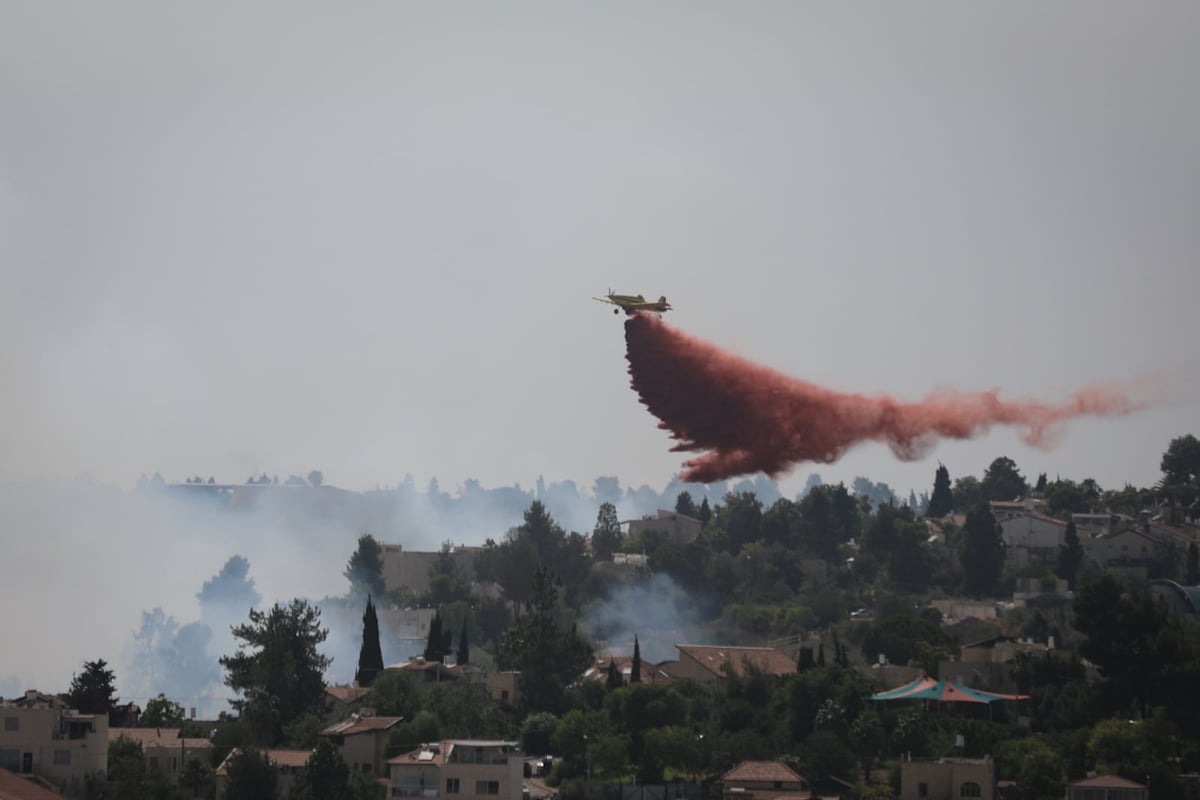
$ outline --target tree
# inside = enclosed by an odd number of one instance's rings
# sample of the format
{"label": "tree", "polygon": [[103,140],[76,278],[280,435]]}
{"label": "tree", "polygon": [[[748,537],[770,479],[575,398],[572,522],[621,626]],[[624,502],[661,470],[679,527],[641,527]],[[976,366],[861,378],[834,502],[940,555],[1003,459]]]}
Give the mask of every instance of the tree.
{"label": "tree", "polygon": [[698,517],[702,524],[702,527],[707,526],[711,518],[712,514],[707,496],[702,499],[702,501],[698,511]]}
{"label": "tree", "polygon": [[980,482],[976,477],[968,475],[955,480],[952,491],[953,503],[953,511],[964,513],[973,508],[985,499],[982,490]]}
{"label": "tree", "polygon": [[117,785],[116,796],[119,800],[137,800],[145,795],[146,763],[141,743],[125,736],[120,736],[108,743],[107,766],[107,779]]}
{"label": "tree", "polygon": [[963,527],[960,559],[964,572],[965,592],[979,597],[994,593],[1002,571],[1005,551],[1000,529],[987,504],[981,504],[968,513]]}
{"label": "tree", "polygon": [[262,800],[275,797],[277,792],[277,771],[263,751],[250,749],[239,753],[231,759],[228,767],[226,789],[224,796],[225,800]]}
{"label": "tree", "polygon": [[992,462],[987,469],[981,482],[981,489],[985,500],[994,501],[1012,501],[1021,499],[1028,494],[1028,485],[1016,465],[1009,457],[999,457]]}
{"label": "tree", "polygon": [[139,721],[140,727],[169,728],[179,727],[185,719],[183,706],[168,699],[162,693],[148,701]]}
{"label": "tree", "polygon": [[933,490],[926,513],[927,518],[940,518],[951,512],[953,508],[953,496],[948,469],[940,462],[935,474]]}
{"label": "tree", "polygon": [[431,621],[425,649],[423,653],[424,659],[429,662],[442,662],[445,656],[451,652],[451,632],[445,630],[439,608]]}
{"label": "tree", "polygon": [[370,534],[364,534],[358,538],[357,548],[351,557],[343,574],[349,581],[353,592],[382,596],[385,590],[383,578],[382,548],[378,541]]}
{"label": "tree", "polygon": [[315,488],[321,486],[323,482],[323,473],[319,470],[314,470],[309,472],[307,478],[310,485]]}
{"label": "tree", "polygon": [[1073,520],[1068,522],[1064,536],[1064,541],[1059,550],[1056,568],[1057,576],[1067,581],[1070,589],[1074,590],[1078,572],[1084,558],[1084,551],[1077,533],[1076,525]]}
{"label": "tree", "polygon": [[190,789],[190,796],[194,798],[208,795],[206,789],[211,785],[213,777],[210,769],[196,755],[190,755],[181,768],[179,779],[180,784]]}
{"label": "tree", "polygon": [[826,561],[841,561],[841,547],[860,534],[862,516],[857,501],[841,483],[835,485],[823,484],[813,487],[798,504],[800,518],[798,531],[801,546],[811,554]]}
{"label": "tree", "polygon": [[464,619],[460,632],[459,639],[458,648],[456,656],[456,663],[461,666],[469,665],[470,655],[466,620]]}
{"label": "tree", "polygon": [[763,510],[762,503],[752,491],[726,494],[724,505],[717,517],[725,533],[727,546],[730,553],[736,556],[742,547],[760,539]]}
{"label": "tree", "polygon": [[301,772],[296,776],[289,795],[289,800],[350,800],[349,782],[350,771],[339,750],[328,737],[321,737]]}
{"label": "tree", "polygon": [[71,708],[85,714],[110,714],[115,709],[118,699],[115,693],[115,677],[113,672],[107,668],[107,663],[102,659],[94,661],[84,661],[82,674],[73,675],[71,686],[65,699]]}
{"label": "tree", "polygon": [[400,716],[410,720],[420,711],[421,701],[415,681],[411,675],[399,670],[385,670],[374,680],[367,698],[366,704],[382,716]]}
{"label": "tree", "polygon": [[468,582],[461,576],[453,541],[447,540],[442,545],[429,571],[430,583],[428,598],[432,605],[437,606],[448,605],[456,602],[470,600],[471,588]]}
{"label": "tree", "polygon": [[595,526],[592,535],[591,544],[593,556],[596,560],[605,561],[611,560],[613,554],[620,548],[623,538],[615,506],[611,503],[605,502],[600,506]]}
{"label": "tree", "polygon": [[640,643],[637,636],[635,634],[635,641],[631,667],[630,684],[641,683],[641,666]]}
{"label": "tree", "polygon": [[379,626],[376,610],[369,594],[363,617],[363,637],[355,679],[358,686],[363,687],[370,687],[375,678],[384,668],[383,658],[381,650]]}
{"label": "tree", "polygon": [[1160,465],[1166,483],[1174,485],[1190,484],[1200,478],[1200,441],[1194,435],[1188,434],[1172,439],[1162,457]]}
{"label": "tree", "polygon": [[565,703],[565,687],[572,685],[592,662],[591,647],[577,632],[574,625],[567,627],[559,619],[558,591],[560,584],[552,573],[539,566],[534,575],[531,600],[520,618],[501,638],[497,648],[497,663],[500,668],[520,671],[521,688],[528,708],[533,711],[560,711]]}
{"label": "tree", "polygon": [[261,595],[254,589],[254,581],[247,577],[250,565],[247,559],[239,555],[234,555],[228,559],[218,574],[205,582],[197,595],[203,616],[215,616],[222,619],[232,614],[241,615],[261,602]]}
{"label": "tree", "polygon": [[625,684],[620,671],[616,664],[615,659],[611,659],[607,669],[606,680],[606,688],[611,691],[619,688]]}
{"label": "tree", "polygon": [[220,662],[226,671],[225,684],[243,695],[230,703],[241,713],[255,741],[269,745],[279,742],[284,727],[307,711],[324,708],[324,672],[332,660],[318,651],[318,646],[327,639],[328,631],[320,626],[320,609],[296,598],[287,607],[276,604],[267,611],[250,610],[249,622],[234,627],[232,633],[240,642],[236,654],[221,657]]}
{"label": "tree", "polygon": [[685,490],[679,493],[676,500],[675,509],[676,513],[695,518],[698,518],[699,511],[694,502],[690,492]]}

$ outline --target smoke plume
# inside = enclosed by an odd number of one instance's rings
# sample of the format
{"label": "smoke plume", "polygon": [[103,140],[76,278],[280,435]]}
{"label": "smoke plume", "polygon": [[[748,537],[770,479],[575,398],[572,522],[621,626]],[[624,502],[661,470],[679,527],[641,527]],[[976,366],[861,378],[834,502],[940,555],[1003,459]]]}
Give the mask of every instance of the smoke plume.
{"label": "smoke plume", "polygon": [[684,462],[686,481],[709,482],[760,471],[776,477],[801,462],[835,462],[851,447],[866,440],[886,442],[901,460],[915,460],[926,454],[940,438],[970,439],[999,424],[1020,427],[1022,439],[1030,445],[1048,447],[1058,424],[1080,416],[1117,416],[1132,413],[1143,406],[1115,386],[1087,386],[1059,405],[1032,400],[1001,400],[998,389],[978,392],[937,391],[918,403],[903,402],[887,395],[871,396],[835,392],[755,364],[679,330],[653,316],[635,313],[626,322],[627,355],[632,386],[648,409],[677,442],[672,451],[703,453]]}

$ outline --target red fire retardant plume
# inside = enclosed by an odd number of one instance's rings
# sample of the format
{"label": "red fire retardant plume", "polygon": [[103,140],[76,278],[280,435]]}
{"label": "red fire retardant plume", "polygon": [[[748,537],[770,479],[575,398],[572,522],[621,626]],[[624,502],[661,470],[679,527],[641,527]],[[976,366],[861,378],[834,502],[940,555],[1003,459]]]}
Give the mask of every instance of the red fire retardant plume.
{"label": "red fire retardant plume", "polygon": [[760,471],[775,477],[801,462],[834,462],[852,446],[867,440],[886,442],[901,460],[919,459],[942,437],[963,439],[982,434],[995,424],[1020,426],[1024,442],[1045,447],[1056,424],[1083,415],[1113,416],[1129,414],[1141,406],[1115,387],[1088,387],[1076,393],[1062,404],[1001,400],[997,390],[973,393],[937,392],[918,403],[905,403],[891,397],[837,393],[755,364],[687,334],[650,315],[635,313],[626,322],[627,355],[632,386],[649,410],[678,442],[671,450],[703,453],[684,463],[686,481],[710,482]]}

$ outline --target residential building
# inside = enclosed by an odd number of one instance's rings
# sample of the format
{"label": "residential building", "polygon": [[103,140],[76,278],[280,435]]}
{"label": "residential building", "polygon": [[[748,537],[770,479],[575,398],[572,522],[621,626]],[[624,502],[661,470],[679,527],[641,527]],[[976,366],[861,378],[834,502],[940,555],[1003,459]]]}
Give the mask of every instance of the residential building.
{"label": "residential building", "polygon": [[694,542],[698,536],[702,526],[701,520],[677,512],[660,509],[654,516],[648,515],[640,519],[626,521],[629,537],[637,537],[649,531],[657,531],[666,535],[670,541],[683,544]]}
{"label": "residential building", "polygon": [[1090,777],[1070,783],[1067,787],[1066,800],[1148,800],[1148,786],[1114,775],[1105,774]]}
{"label": "residential building", "polygon": [[183,737],[179,728],[110,728],[107,735],[109,744],[121,738],[132,740],[141,746],[146,764],[148,777],[157,776],[175,784],[189,757],[194,756],[207,766],[212,750],[212,742],[206,738]]}
{"label": "residential building", "polygon": [[1008,568],[1031,566],[1053,567],[1056,563],[1060,546],[1065,538],[1066,523],[1035,511],[1030,508],[1017,513],[1007,514],[997,518],[1006,549],[1005,564]]}
{"label": "residential building", "polygon": [[70,796],[81,796],[89,777],[103,778],[107,770],[108,723],[106,715],[83,715],[61,707],[59,703],[43,703],[27,695],[19,700],[0,704],[0,767],[20,774],[35,775],[54,785]]}
{"label": "residential building", "polygon": [[368,687],[350,686],[327,686],[325,690],[326,697],[330,707],[329,711],[331,718],[344,719],[361,708],[366,697],[370,691]]}
{"label": "residential building", "polygon": [[[400,544],[383,544],[381,554],[385,587],[391,591],[402,591],[414,594],[423,594],[429,591],[430,584],[430,572],[440,556],[441,552],[427,552],[406,550]],[[453,546],[450,553],[460,575],[470,582],[474,579],[474,561],[482,547]]]}
{"label": "residential building", "polygon": [[901,781],[900,800],[994,800],[996,786],[994,763],[989,757],[979,759],[955,757],[947,757],[934,761],[905,761],[901,763]]}
{"label": "residential building", "polygon": [[768,675],[783,676],[796,672],[796,662],[785,654],[773,648],[763,647],[741,647],[686,645],[675,645],[680,656],[677,661],[660,663],[659,667],[674,680],[688,679],[706,683],[714,683],[723,681],[728,671],[740,676],[746,674],[748,666]]}
{"label": "residential building", "polygon": [[[462,667],[437,661],[428,661],[423,657],[417,657],[413,660],[387,666],[385,669],[389,671],[394,670],[403,672],[413,676],[418,686],[434,684],[445,682],[457,682],[465,679],[465,673]],[[447,660],[452,660],[454,656],[449,656]]]}
{"label": "residential building", "polygon": [[809,782],[780,761],[743,761],[722,776],[724,800],[774,800],[778,798],[807,799],[812,794]]}
{"label": "residential building", "polygon": [[1160,549],[1164,544],[1135,523],[1112,531],[1101,536],[1084,538],[1081,542],[1087,559],[1099,565],[1107,572],[1140,581],[1146,579],[1151,568],[1160,554]]}
{"label": "residential building", "polygon": [[319,734],[328,738],[340,749],[343,759],[352,771],[362,772],[372,776],[386,775],[386,749],[390,729],[402,721],[402,716],[375,716],[366,710],[352,715],[347,719],[323,729]]}
{"label": "residential building", "polygon": [[520,671],[503,671],[487,672],[484,676],[484,682],[493,699],[503,707],[507,709],[520,709],[523,704],[523,699],[520,689]]}
{"label": "residential building", "polygon": [[[609,663],[615,662],[623,684],[629,683],[632,673],[632,656],[625,656],[597,655],[593,663],[582,676],[582,680],[598,680],[605,683],[608,678]],[[646,683],[666,684],[672,682],[672,676],[655,664],[643,660],[640,669],[640,681]]]}
{"label": "residential building", "polygon": [[521,800],[523,757],[515,741],[446,740],[429,744],[387,761],[390,771],[388,797],[438,798],[443,796],[448,800]]}
{"label": "residential building", "polygon": [[[277,797],[287,797],[296,775],[304,769],[311,754],[312,750],[271,749],[264,751],[269,762],[278,772]],[[215,772],[215,800],[224,800],[227,791],[229,767],[233,760],[242,754],[240,748],[234,748],[218,767]]]}

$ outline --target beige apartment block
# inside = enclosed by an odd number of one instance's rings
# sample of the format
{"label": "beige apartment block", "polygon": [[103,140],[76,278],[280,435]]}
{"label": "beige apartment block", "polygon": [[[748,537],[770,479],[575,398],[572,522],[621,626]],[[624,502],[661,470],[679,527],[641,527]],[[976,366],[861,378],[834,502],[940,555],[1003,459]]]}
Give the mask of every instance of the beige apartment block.
{"label": "beige apartment block", "polygon": [[995,793],[995,777],[994,764],[990,758],[977,759],[973,758],[948,757],[935,761],[906,761],[901,763],[901,785],[900,800],[993,800]]}
{"label": "beige apartment block", "polygon": [[47,704],[23,705],[17,702],[0,703],[0,767],[19,774],[35,775],[60,788],[63,793],[75,797],[82,796],[88,777],[103,778],[107,769],[108,723],[106,715],[82,715],[69,710]]}
{"label": "beige apartment block", "polygon": [[343,759],[352,771],[364,773],[371,776],[386,776],[386,750],[390,730],[402,721],[402,716],[377,716],[365,711],[352,714],[349,718],[321,730],[320,735],[328,738],[340,751]]}
{"label": "beige apartment block", "polygon": [[181,737],[179,728],[110,728],[108,736],[110,743],[122,738],[136,742],[142,747],[143,755],[147,768],[147,776],[161,778],[175,784],[189,757],[194,756],[207,766],[212,752],[212,742],[205,738],[193,738]]}
{"label": "beige apartment block", "polygon": [[389,798],[444,798],[448,800],[520,800],[522,788],[522,758],[516,742],[483,740],[447,740],[427,745],[387,761],[390,772],[388,792]]}

